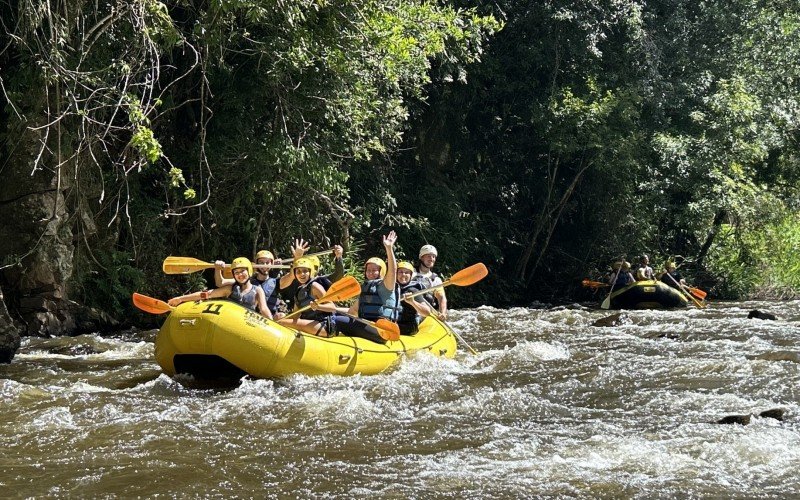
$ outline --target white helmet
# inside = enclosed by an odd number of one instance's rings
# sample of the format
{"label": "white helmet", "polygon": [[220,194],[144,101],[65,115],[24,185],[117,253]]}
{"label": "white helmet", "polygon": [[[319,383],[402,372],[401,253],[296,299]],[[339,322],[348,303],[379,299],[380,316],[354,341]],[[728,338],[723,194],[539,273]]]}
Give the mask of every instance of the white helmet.
{"label": "white helmet", "polygon": [[419,258],[422,258],[424,255],[431,254],[438,257],[438,253],[436,248],[432,245],[428,244],[421,246],[419,253]]}

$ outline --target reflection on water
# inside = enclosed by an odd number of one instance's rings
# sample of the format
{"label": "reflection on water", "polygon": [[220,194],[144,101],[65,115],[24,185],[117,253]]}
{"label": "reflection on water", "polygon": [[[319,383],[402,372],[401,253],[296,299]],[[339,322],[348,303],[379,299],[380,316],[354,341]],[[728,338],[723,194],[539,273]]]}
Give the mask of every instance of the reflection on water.
{"label": "reflection on water", "polygon": [[[6,497],[137,495],[311,497],[458,497],[515,498],[535,496],[788,497],[800,495],[798,405],[800,346],[800,302],[716,303],[706,310],[630,311],[621,327],[592,327],[593,322],[611,313],[578,306],[546,310],[481,308],[453,312],[452,324],[480,354],[472,357],[463,346],[453,361],[422,354],[405,359],[388,373],[369,377],[292,377],[276,381],[244,379],[237,387],[200,386],[163,376],[153,360],[153,332],[121,332],[113,338],[85,337],[27,340],[11,365],[0,366],[0,445],[0,489]],[[751,308],[776,313],[778,321],[746,319]],[[750,417],[748,425],[723,425],[715,422],[729,415]],[[759,415],[773,409],[782,420]]]}

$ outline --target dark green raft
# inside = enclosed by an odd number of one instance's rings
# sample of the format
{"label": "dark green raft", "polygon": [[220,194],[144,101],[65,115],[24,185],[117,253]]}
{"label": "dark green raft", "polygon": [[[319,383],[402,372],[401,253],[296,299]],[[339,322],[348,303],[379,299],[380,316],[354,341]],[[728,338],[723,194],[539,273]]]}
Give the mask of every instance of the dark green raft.
{"label": "dark green raft", "polygon": [[689,299],[678,290],[659,281],[639,281],[619,289],[615,289],[611,294],[610,305],[610,309],[648,309],[677,308],[687,306]]}

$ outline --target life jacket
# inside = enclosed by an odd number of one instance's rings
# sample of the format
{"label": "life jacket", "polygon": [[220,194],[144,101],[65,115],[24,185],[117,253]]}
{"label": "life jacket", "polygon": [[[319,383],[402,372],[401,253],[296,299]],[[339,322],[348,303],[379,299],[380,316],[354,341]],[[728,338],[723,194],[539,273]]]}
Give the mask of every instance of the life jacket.
{"label": "life jacket", "polygon": [[255,286],[252,286],[249,291],[242,294],[242,287],[238,282],[231,285],[231,292],[228,298],[232,301],[236,302],[253,311],[256,311],[257,299],[257,292]]}
{"label": "life jacket", "polygon": [[[397,323],[402,326],[407,325],[417,327],[420,321],[420,317],[415,308],[410,304],[402,300],[400,302],[402,309],[398,318]],[[414,293],[423,289],[419,282],[410,282],[409,283],[400,287],[401,296],[407,293]]]}
{"label": "life jacket", "polygon": [[[298,284],[294,297],[294,308],[297,309],[307,306],[316,299],[312,293],[312,284],[316,282],[316,277],[303,284]],[[331,315],[330,313],[308,309],[300,314],[300,318],[314,320],[318,321]]]}
{"label": "life jacket", "polygon": [[629,272],[620,272],[617,277],[615,284],[615,287],[627,286],[635,281],[631,279]]}
{"label": "life jacket", "polygon": [[394,290],[388,290],[383,283],[383,278],[365,281],[362,285],[359,300],[358,316],[369,321],[374,321],[378,319],[383,318],[396,322],[402,309],[400,297],[400,287],[396,284]]}
{"label": "life jacket", "polygon": [[277,310],[279,300],[279,296],[277,290],[277,280],[274,278],[268,278],[263,281],[258,280],[255,276],[251,278],[251,283],[262,288],[265,294],[267,306],[271,313],[275,314]]}
{"label": "life jacket", "polygon": [[[438,279],[440,280],[439,276],[435,273],[431,272],[429,277],[423,275],[417,272],[415,272],[409,284],[414,283],[418,283],[420,286],[420,290],[431,288]],[[438,309],[439,303],[432,291],[421,296],[431,305],[432,309]]]}

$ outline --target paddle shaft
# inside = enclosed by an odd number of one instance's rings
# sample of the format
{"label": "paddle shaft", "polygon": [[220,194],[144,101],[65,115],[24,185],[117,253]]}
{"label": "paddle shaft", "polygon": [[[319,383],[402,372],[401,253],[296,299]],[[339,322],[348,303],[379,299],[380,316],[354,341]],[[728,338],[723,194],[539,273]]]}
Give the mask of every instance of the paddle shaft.
{"label": "paddle shaft", "polygon": [[441,319],[441,314],[436,311],[432,309],[430,314],[447,326],[453,333],[460,342],[469,350],[472,355],[476,355],[479,353],[475,349],[471,347],[469,343],[461,336],[453,326],[445,322],[445,320]]}
{"label": "paddle shaft", "polygon": [[701,309],[706,307],[701,303],[690,293],[684,288],[684,285],[682,285],[667,271],[664,273],[669,276],[672,281],[689,299],[693,301],[696,306]]}
{"label": "paddle shaft", "polygon": [[[329,249],[327,250],[305,254],[297,258],[320,256],[332,253],[334,249]],[[292,262],[295,260],[295,256],[290,258],[284,259],[280,259],[282,263],[287,262]]]}
{"label": "paddle shaft", "polygon": [[610,309],[610,301],[612,293],[620,272],[622,268],[622,264],[621,263],[619,267],[612,283],[611,284],[610,290],[608,295],[601,304],[601,309]]}

